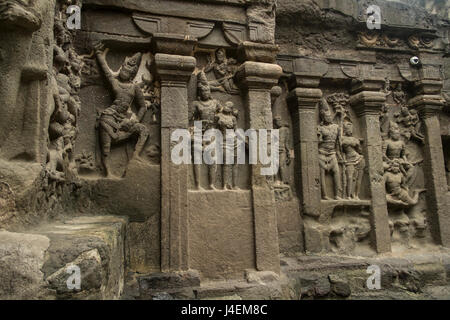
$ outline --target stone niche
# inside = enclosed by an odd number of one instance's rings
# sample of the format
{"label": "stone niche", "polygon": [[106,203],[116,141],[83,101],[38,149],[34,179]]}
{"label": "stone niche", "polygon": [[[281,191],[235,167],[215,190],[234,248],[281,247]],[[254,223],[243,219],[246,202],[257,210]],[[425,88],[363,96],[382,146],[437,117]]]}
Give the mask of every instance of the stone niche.
{"label": "stone niche", "polygon": [[[143,2],[89,1],[83,1],[82,29],[77,33],[74,43],[84,62],[81,80],[80,98],[82,105],[75,151],[78,175],[94,206],[109,213],[127,216],[131,219],[127,229],[129,269],[137,272],[198,270],[205,279],[243,277],[246,269],[279,271],[276,213],[288,222],[291,213],[300,222],[299,207],[289,186],[280,182],[274,186],[272,177],[261,179],[257,165],[248,165],[248,151],[246,163],[237,165],[174,165],[170,159],[173,143],[169,139],[175,129],[194,130],[194,121],[201,121],[204,129],[217,129],[224,133],[226,129],[246,129],[256,126],[261,129],[272,129],[271,87],[277,85],[281,70],[275,63],[274,28],[274,5],[269,1],[254,4],[211,2],[196,4],[187,1]],[[301,240],[300,224],[286,223],[279,232],[286,235],[285,248],[293,253],[301,244],[290,244],[289,239]],[[272,188],[280,188],[280,197],[274,197]],[[260,114],[265,114],[265,121],[260,123]],[[293,160],[289,169],[293,173]],[[274,211],[278,204],[282,210]]]}

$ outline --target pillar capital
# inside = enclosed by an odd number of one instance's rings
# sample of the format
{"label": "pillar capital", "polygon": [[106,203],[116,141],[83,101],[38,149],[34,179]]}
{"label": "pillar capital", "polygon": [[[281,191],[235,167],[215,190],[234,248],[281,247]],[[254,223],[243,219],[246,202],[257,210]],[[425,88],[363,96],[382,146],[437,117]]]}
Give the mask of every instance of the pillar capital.
{"label": "pillar capital", "polygon": [[155,33],[152,38],[151,43],[152,50],[156,53],[161,53],[173,55],[189,56],[193,56],[194,47],[197,43],[197,39],[191,36],[182,34],[164,33]]}
{"label": "pillar capital", "polygon": [[272,44],[265,44],[252,42],[248,41],[243,41],[245,42],[240,43],[238,49],[238,59],[243,62],[246,61],[260,62],[269,63],[275,63],[277,54],[279,50],[279,46]]}
{"label": "pillar capital", "polygon": [[386,80],[380,77],[372,77],[374,78],[370,78],[358,79],[352,80],[351,89],[351,93],[354,94],[365,91],[377,92],[381,91],[385,84]]}
{"label": "pillar capital", "polygon": [[364,115],[377,115],[381,110],[386,100],[386,96],[384,92],[378,91],[360,91],[351,96],[349,102],[353,108],[356,114],[360,117]]}
{"label": "pillar capital", "polygon": [[194,57],[188,56],[173,55],[169,54],[157,53],[155,56],[155,62],[154,66],[156,74],[162,81],[171,81],[181,83],[187,83],[191,75],[195,68],[196,64],[196,60]]}
{"label": "pillar capital", "polygon": [[317,88],[300,88],[295,88],[290,91],[287,97],[288,104],[291,109],[296,108],[304,110],[315,110],[318,102],[320,101],[323,96],[322,90]]}
{"label": "pillar capital", "polygon": [[235,77],[239,85],[245,89],[249,90],[254,89],[258,89],[269,90],[278,83],[278,79],[282,74],[282,68],[275,64],[258,62],[250,61],[246,61],[239,67],[236,73]]}
{"label": "pillar capital", "polygon": [[445,99],[442,97],[441,92],[443,85],[443,81],[436,79],[421,79],[414,83],[417,95],[408,101],[408,106],[417,110],[422,118],[424,118],[437,115],[438,112],[441,111],[445,103]]}
{"label": "pillar capital", "polygon": [[299,87],[312,88],[317,88],[319,85],[322,78],[328,71],[329,66],[328,62],[322,60],[318,60],[309,58],[298,58],[293,61],[294,67],[294,71],[292,75],[289,80],[289,89],[292,90]]}

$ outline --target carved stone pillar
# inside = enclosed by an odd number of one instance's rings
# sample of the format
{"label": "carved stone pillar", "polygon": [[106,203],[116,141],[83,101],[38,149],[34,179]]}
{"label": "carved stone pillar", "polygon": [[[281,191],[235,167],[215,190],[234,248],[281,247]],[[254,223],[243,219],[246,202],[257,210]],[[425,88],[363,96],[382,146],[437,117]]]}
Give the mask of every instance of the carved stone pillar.
{"label": "carved stone pillar", "polygon": [[320,178],[320,171],[317,158],[318,152],[317,119],[316,109],[318,104],[322,97],[322,91],[318,88],[321,77],[328,71],[328,64],[322,61],[299,58],[295,62],[296,68],[290,82],[290,92],[287,99],[293,123],[294,148],[296,154],[295,158],[300,160],[296,162],[297,179],[299,179],[301,206],[303,214],[315,217],[320,216],[320,203],[321,199]]}
{"label": "carved stone pillar", "polygon": [[301,189],[301,200],[303,213],[310,216],[316,216],[320,215],[320,202],[321,198],[320,185],[320,172],[319,165],[317,160],[318,148],[316,109],[318,103],[322,97],[322,91],[317,88],[300,88],[295,88],[289,93],[288,100],[293,121],[294,146],[297,160],[296,166],[298,173],[299,185]]}
{"label": "carved stone pillar", "polygon": [[[168,35],[154,35],[155,57],[156,73],[160,80],[161,86],[161,268],[163,272],[188,270],[188,201],[187,197],[188,185],[188,166],[183,164],[177,165],[171,162],[171,145],[170,140],[172,132],[177,129],[188,129],[188,106],[187,83],[196,65],[196,59],[186,54],[192,53],[194,41],[183,37]],[[176,54],[166,54],[170,52]],[[186,55],[177,55],[179,53]]]}
{"label": "carved stone pillar", "polygon": [[450,248],[450,209],[446,199],[447,195],[447,183],[446,179],[439,118],[438,113],[443,107],[444,101],[440,94],[442,86],[442,81],[436,80],[421,80],[416,83],[417,95],[409,101],[409,105],[417,109],[422,120],[425,138],[424,155],[424,170],[425,182],[427,205],[433,238],[440,244]]}
{"label": "carved stone pillar", "polygon": [[387,207],[386,194],[383,176],[382,142],[379,119],[381,109],[386,99],[385,93],[380,91],[384,83],[381,78],[376,80],[371,80],[355,81],[352,86],[352,95],[349,101],[360,120],[362,135],[364,140],[363,147],[368,170],[369,186],[369,191],[371,199],[371,213],[370,218],[372,237],[372,244],[378,253],[391,252],[391,240]]}
{"label": "carved stone pillar", "polygon": [[[280,266],[279,261],[279,249],[275,202],[273,191],[270,187],[267,176],[261,175],[261,169],[262,165],[259,163],[251,166],[251,179],[255,234],[256,256],[256,266],[257,270],[273,271],[279,273]],[[245,98],[248,115],[248,126],[252,129],[273,129],[270,90],[277,82],[282,73],[282,68],[275,64],[251,61],[246,61],[240,67],[237,72],[236,77],[239,84],[245,92]]]}

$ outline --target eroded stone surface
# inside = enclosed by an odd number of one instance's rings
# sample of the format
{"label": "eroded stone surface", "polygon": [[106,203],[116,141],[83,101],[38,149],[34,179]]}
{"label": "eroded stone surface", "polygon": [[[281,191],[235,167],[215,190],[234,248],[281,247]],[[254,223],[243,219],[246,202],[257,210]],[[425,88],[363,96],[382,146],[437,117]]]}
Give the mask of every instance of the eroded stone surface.
{"label": "eroded stone surface", "polygon": [[[141,0],[5,1],[0,4],[0,223],[0,250],[7,272],[3,274],[0,296],[7,298],[120,298],[126,271],[129,285],[123,297],[146,299],[225,298],[321,298],[432,298],[445,295],[450,264],[442,247],[450,247],[450,177],[449,56],[448,11],[440,1],[376,1],[382,12],[382,29],[366,30],[370,1],[277,0]],[[212,140],[195,143],[192,139],[213,129],[225,136],[227,130],[263,129],[279,133],[279,146],[270,153],[278,156],[278,172],[262,175],[263,161],[250,162],[251,142],[245,141],[245,163],[191,163],[201,153],[217,147],[211,158],[238,149],[238,141]],[[367,265],[381,263],[385,291],[375,293],[362,290]],[[78,264],[84,277],[80,291],[72,292],[65,287],[66,268]],[[82,30],[67,29],[68,5],[82,6]],[[183,164],[172,158],[181,129],[189,142],[182,150]]]}

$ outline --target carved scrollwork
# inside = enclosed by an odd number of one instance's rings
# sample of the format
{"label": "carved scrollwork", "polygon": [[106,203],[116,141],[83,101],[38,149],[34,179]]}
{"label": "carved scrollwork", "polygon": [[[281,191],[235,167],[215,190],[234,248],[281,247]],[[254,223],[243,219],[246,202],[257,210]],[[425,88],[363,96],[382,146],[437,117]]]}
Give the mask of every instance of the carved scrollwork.
{"label": "carved scrollwork", "polygon": [[358,43],[361,47],[385,49],[398,50],[406,50],[410,49],[417,50],[429,50],[434,48],[435,44],[435,39],[433,36],[425,34],[411,34],[407,36],[397,36],[393,34],[388,32],[378,31],[374,31],[369,31],[358,32]]}

